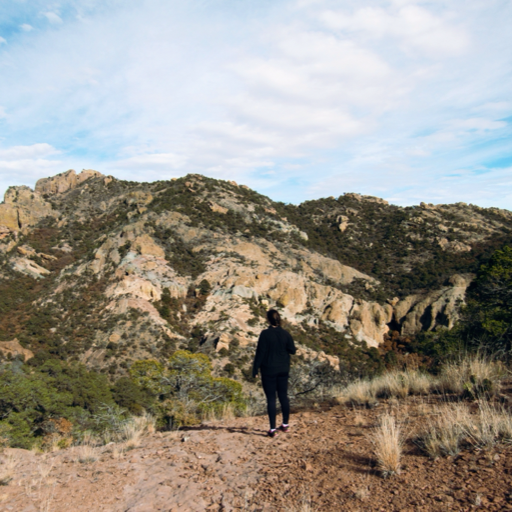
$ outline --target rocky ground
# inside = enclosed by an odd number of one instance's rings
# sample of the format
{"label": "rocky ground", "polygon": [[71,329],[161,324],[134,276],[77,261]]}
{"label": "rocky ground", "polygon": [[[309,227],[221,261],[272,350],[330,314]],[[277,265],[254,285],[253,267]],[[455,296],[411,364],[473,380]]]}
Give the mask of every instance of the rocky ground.
{"label": "rocky ground", "polygon": [[[291,430],[272,439],[266,437],[267,421],[265,417],[238,418],[207,423],[185,431],[152,434],[142,439],[138,447],[123,453],[112,444],[87,454],[75,447],[41,455],[22,450],[9,450],[3,454],[4,464],[9,456],[15,467],[13,480],[0,488],[0,511],[30,512],[111,511],[143,512],[158,511],[228,511],[232,510],[259,511],[415,511],[465,511],[479,508],[487,510],[512,510],[512,447],[500,444],[487,451],[479,450],[463,451],[458,456],[433,460],[425,456],[411,440],[429,418],[435,398],[410,398],[403,401],[384,401],[372,409],[356,409],[342,405],[331,405],[293,413]],[[380,414],[388,410],[399,418],[407,436],[400,475],[385,479],[375,471],[370,436]],[[78,462],[88,457],[98,459],[90,462]]]}

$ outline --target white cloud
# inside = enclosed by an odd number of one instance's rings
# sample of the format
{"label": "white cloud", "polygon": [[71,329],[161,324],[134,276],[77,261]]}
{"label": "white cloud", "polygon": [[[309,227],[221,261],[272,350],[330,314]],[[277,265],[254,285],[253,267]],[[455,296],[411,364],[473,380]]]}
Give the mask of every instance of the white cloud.
{"label": "white cloud", "polygon": [[23,31],[28,32],[32,31],[33,29],[33,27],[31,25],[27,24],[24,24],[20,25],[20,27]]}
{"label": "white cloud", "polygon": [[341,11],[328,10],[321,13],[319,17],[327,26],[333,29],[351,32],[364,32],[375,38],[382,38],[389,36],[398,38],[406,46],[413,46],[430,56],[439,57],[458,55],[469,47],[469,36],[464,29],[422,7],[404,4],[396,11],[382,8],[370,7],[364,7],[359,9],[352,14]]}
{"label": "white cloud", "polygon": [[51,12],[48,12],[44,13],[44,15],[51,24],[55,25],[59,25],[63,23],[63,20],[55,13]]}
{"label": "white cloud", "polygon": [[6,149],[0,149],[0,160],[5,161],[17,161],[19,160],[24,161],[29,159],[42,158],[54,155],[61,153],[50,145],[46,143],[38,143],[28,146],[16,146]]}
{"label": "white cloud", "polygon": [[[495,0],[454,0],[448,3],[437,0],[363,0],[359,1],[313,0],[262,2],[248,0],[235,8],[227,1],[222,10],[200,0],[102,2],[61,0],[57,12],[66,14],[66,23],[49,7],[44,17],[60,29],[44,24],[28,38],[12,35],[0,55],[0,96],[4,110],[2,145],[12,147],[44,140],[50,148],[67,148],[61,153],[0,160],[7,162],[63,160],[58,173],[71,166],[107,169],[120,177],[144,180],[195,172],[229,178],[255,186],[278,199],[297,201],[325,191],[332,194],[330,183],[335,183],[339,193],[351,190],[403,198],[421,195],[425,183],[439,180],[438,170],[447,174],[456,169],[472,169],[512,150],[510,91],[512,68],[506,49],[512,44],[512,6]],[[451,189],[455,200],[459,190],[455,184]],[[19,178],[13,170],[10,185]]]}
{"label": "white cloud", "polygon": [[6,39],[0,36],[0,44],[5,44],[7,43]]}
{"label": "white cloud", "polygon": [[135,156],[122,160],[116,161],[113,167],[118,169],[137,170],[173,170],[182,168],[186,162],[186,158],[177,154],[169,153],[156,153],[152,154],[148,154]]}
{"label": "white cloud", "polygon": [[10,186],[24,184],[33,187],[37,179],[62,172],[67,162],[50,158],[60,154],[60,152],[47,143],[39,143],[28,146],[17,146],[0,150],[0,192],[2,192]]}

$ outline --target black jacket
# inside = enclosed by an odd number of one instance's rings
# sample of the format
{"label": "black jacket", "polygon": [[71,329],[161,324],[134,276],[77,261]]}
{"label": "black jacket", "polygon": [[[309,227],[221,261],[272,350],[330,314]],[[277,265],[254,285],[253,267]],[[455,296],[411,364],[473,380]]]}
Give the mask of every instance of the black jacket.
{"label": "black jacket", "polygon": [[280,327],[270,327],[261,332],[257,347],[253,365],[253,377],[257,376],[259,369],[263,375],[273,375],[289,372],[290,366],[290,354],[295,354],[296,350],[293,339],[289,333]]}

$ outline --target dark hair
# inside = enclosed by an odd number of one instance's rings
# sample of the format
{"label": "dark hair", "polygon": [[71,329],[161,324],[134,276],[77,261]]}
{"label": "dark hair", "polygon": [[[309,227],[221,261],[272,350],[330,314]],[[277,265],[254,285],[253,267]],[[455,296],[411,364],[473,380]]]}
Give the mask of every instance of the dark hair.
{"label": "dark hair", "polygon": [[266,315],[269,322],[272,326],[280,326],[281,322],[281,318],[277,310],[272,309],[268,311]]}

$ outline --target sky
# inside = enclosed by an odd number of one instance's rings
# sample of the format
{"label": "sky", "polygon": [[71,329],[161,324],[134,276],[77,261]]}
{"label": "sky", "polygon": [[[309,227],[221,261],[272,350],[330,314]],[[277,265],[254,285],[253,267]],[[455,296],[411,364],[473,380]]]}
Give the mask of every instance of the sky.
{"label": "sky", "polygon": [[94,169],[121,179],[151,181],[197,173],[219,179],[236,180],[276,200],[293,203],[351,192],[381,197],[396,205],[463,202],[512,209],[512,2],[507,0],[160,0],[8,0],[0,3],[0,195],[11,185],[33,185],[39,179],[72,169]]}

